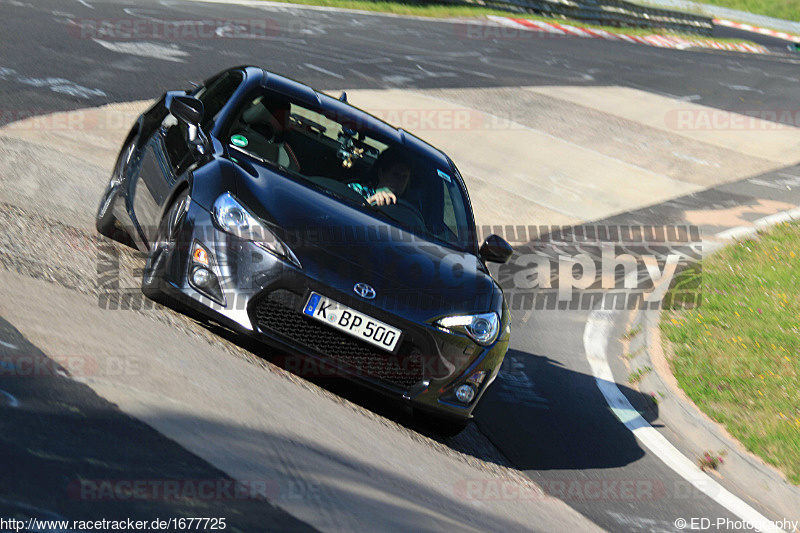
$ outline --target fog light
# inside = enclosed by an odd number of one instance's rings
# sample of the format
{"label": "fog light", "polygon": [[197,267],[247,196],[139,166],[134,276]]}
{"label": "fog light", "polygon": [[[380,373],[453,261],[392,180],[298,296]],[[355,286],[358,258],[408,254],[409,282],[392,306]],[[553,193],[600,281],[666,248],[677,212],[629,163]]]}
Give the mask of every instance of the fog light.
{"label": "fog light", "polygon": [[191,286],[202,294],[210,298],[222,306],[226,305],[224,296],[221,289],[220,282],[216,274],[211,269],[201,265],[195,264],[190,269],[188,278],[190,287]]}
{"label": "fog light", "polygon": [[460,402],[466,404],[471,403],[474,398],[476,393],[475,388],[468,384],[464,384],[456,388],[455,393],[456,399]]}
{"label": "fog light", "polygon": [[192,282],[200,288],[207,289],[210,287],[213,275],[214,274],[207,269],[202,267],[198,267],[193,270],[192,275]]}

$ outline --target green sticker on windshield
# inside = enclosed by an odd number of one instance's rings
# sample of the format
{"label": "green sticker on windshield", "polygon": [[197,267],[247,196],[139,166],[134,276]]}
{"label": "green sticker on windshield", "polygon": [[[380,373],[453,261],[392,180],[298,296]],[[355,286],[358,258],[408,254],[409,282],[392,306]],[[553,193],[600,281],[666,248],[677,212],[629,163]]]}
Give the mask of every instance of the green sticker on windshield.
{"label": "green sticker on windshield", "polygon": [[249,142],[247,138],[242,135],[238,134],[236,134],[231,137],[231,143],[236,146],[239,147],[245,147],[247,146]]}

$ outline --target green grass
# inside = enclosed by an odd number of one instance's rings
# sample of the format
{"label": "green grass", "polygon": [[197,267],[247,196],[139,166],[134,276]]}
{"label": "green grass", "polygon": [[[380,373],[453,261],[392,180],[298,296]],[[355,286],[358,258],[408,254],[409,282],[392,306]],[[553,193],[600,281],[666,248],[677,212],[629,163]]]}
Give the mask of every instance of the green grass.
{"label": "green grass", "polygon": [[757,14],[764,15],[775,18],[793,21],[800,21],[800,3],[795,0],[695,0],[702,3],[711,4]]}
{"label": "green grass", "polygon": [[626,359],[631,360],[637,357],[645,351],[646,347],[644,345],[631,352],[627,352],[622,355]]}
{"label": "green grass", "polygon": [[517,16],[511,13],[481,6],[442,4],[422,2],[397,2],[362,0],[271,0],[282,2],[298,4],[381,12],[402,15],[433,17],[471,17],[487,15]]}
{"label": "green grass", "polygon": [[643,377],[651,372],[652,368],[648,366],[643,367],[638,369],[630,374],[627,381],[631,384],[635,384],[639,382]]}
{"label": "green grass", "polygon": [[751,240],[732,245],[702,261],[702,305],[692,310],[665,312],[661,326],[664,336],[672,345],[673,354],[670,364],[679,384],[700,409],[722,424],[751,451],[782,470],[793,484],[800,484],[800,224],[779,225]]}
{"label": "green grass", "polygon": [[[686,34],[679,34],[660,29],[624,28],[586,24],[579,21],[498,10],[478,5],[459,5],[443,3],[413,2],[395,2],[364,0],[271,0],[278,2],[379,12],[400,15],[442,18],[472,18],[492,15],[545,21],[603,30],[611,33],[644,36],[656,34],[663,35],[675,35],[690,40],[704,40],[709,38]],[[715,41],[734,43],[752,43],[748,40],[724,38],[714,38]]]}
{"label": "green grass", "polygon": [[637,325],[631,329],[625,334],[622,337],[622,339],[627,341],[630,340],[639,334],[642,330],[642,329],[641,325]]}

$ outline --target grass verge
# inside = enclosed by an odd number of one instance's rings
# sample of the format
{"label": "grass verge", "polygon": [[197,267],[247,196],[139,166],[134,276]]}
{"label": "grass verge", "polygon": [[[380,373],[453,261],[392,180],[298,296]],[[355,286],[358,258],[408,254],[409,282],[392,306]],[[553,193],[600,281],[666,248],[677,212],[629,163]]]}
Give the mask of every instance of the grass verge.
{"label": "grass verge", "polygon": [[401,15],[432,17],[473,17],[487,15],[518,16],[510,12],[489,8],[483,6],[459,5],[443,3],[415,2],[397,2],[374,0],[269,0],[277,2],[337,8],[380,12]]}
{"label": "grass verge", "polygon": [[694,0],[701,3],[711,4],[724,7],[791,21],[800,21],[800,3],[795,1],[785,0]]}
{"label": "grass verge", "polygon": [[[494,15],[566,24],[581,27],[604,30],[610,33],[641,36],[654,35],[674,35],[689,40],[703,41],[711,38],[688,34],[681,34],[662,29],[626,28],[588,24],[579,21],[498,10],[478,5],[465,5],[407,2],[395,2],[364,0],[268,0],[277,2],[387,13],[399,15],[439,18],[470,18]],[[752,44],[752,42],[743,39],[721,38],[714,38],[715,41],[730,43],[743,43]],[[486,39],[491,38],[488,32]]]}
{"label": "grass verge", "polygon": [[680,386],[701,410],[720,423],[749,450],[784,472],[792,483],[800,485],[800,223],[785,223],[759,234],[758,238],[731,245],[702,261],[702,305],[692,310],[664,312],[661,328],[665,338],[672,343],[671,368]]}

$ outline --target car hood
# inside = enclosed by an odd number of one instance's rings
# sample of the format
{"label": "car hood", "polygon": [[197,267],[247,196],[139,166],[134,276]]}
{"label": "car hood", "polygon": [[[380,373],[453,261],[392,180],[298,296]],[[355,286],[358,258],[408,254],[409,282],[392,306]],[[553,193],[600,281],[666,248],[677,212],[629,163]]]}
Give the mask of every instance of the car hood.
{"label": "car hood", "polygon": [[394,303],[414,307],[425,307],[429,316],[458,312],[479,312],[491,310],[499,289],[481,261],[474,254],[458,251],[424,239],[356,206],[335,198],[315,188],[259,168],[256,175],[242,171],[237,171],[236,194],[239,200],[258,217],[269,223],[277,236],[284,241],[298,259],[306,276],[348,295],[352,295],[356,283],[367,283],[377,294],[374,304],[386,308]]}

